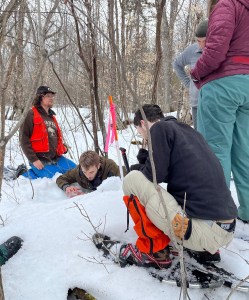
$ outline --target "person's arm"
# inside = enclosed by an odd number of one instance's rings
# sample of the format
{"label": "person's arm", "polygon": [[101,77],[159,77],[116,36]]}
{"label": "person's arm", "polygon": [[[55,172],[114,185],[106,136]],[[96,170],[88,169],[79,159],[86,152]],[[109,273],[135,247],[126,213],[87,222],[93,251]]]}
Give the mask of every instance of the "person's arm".
{"label": "person's arm", "polygon": [[77,182],[76,178],[77,174],[79,171],[78,167],[77,167],[73,169],[68,171],[64,174],[59,176],[56,181],[56,183],[60,189],[61,188],[64,191],[66,191],[66,188],[70,186],[72,184]]}
{"label": "person's arm", "polygon": [[195,45],[191,45],[186,48],[185,49],[182,53],[177,56],[173,63],[173,69],[175,70],[176,74],[182,83],[186,88],[189,88],[190,84],[190,75],[186,73],[185,67],[191,64],[191,56],[193,55],[193,51],[195,47]]}
{"label": "person's arm", "polygon": [[213,72],[220,67],[222,63],[226,60],[229,47],[233,34],[236,25],[235,22],[235,12],[234,7],[232,1],[226,1],[226,5],[221,2],[218,2],[216,7],[210,16],[209,20],[207,36],[206,40],[206,44],[201,56],[197,62],[194,69],[191,70],[191,76],[194,81],[199,81],[207,76]]}
{"label": "person's arm", "polygon": [[30,139],[32,135],[33,131],[34,125],[33,121],[34,115],[32,110],[30,110],[27,115],[21,127],[19,132],[20,144],[23,151],[30,163],[33,163],[39,160],[36,154],[33,150],[31,144]]}
{"label": "person's arm", "polygon": [[[164,126],[164,121],[159,121],[152,126],[150,130],[152,142],[153,155],[153,159],[155,164],[156,172],[156,177],[157,183],[167,182],[168,178],[168,170],[170,162],[171,154],[171,146],[170,135],[169,133],[170,129],[166,132]],[[145,163],[144,167],[141,171],[149,180],[153,182],[152,170],[150,161],[149,156]]]}
{"label": "person's arm", "polygon": [[140,149],[139,150],[139,151],[137,155],[137,159],[139,163],[138,164],[134,164],[130,166],[130,170],[133,171],[131,170],[136,170],[141,171],[144,167],[144,165],[149,155],[149,154],[148,150],[147,150],[143,148],[142,148]]}
{"label": "person's arm", "polygon": [[106,171],[107,177],[118,176],[120,177],[120,172],[119,167],[113,160],[109,159],[108,160],[106,163],[107,173]]}

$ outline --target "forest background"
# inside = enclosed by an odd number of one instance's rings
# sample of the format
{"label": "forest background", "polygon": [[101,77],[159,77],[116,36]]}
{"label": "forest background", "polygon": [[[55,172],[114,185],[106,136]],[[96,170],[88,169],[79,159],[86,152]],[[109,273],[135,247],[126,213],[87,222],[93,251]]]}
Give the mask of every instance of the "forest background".
{"label": "forest background", "polygon": [[[56,106],[73,106],[75,113],[75,118],[81,118],[82,126],[87,130],[85,122],[79,112],[78,107],[89,107],[91,111],[90,120],[93,130],[91,134],[94,142],[94,147],[97,152],[101,151],[98,139],[97,131],[101,130],[103,142],[106,136],[103,113],[108,104],[108,95],[112,95],[117,108],[119,127],[127,120],[129,113],[134,111],[139,103],[155,103],[160,105],[165,112],[177,111],[177,116],[184,122],[191,124],[191,116],[188,103],[187,93],[174,73],[172,67],[174,56],[194,41],[194,31],[200,20],[206,17],[206,1],[198,0],[151,1],[125,0],[91,1],[75,0],[67,1],[57,0],[53,1],[3,0],[0,5],[0,94],[1,116],[0,151],[0,175],[1,177],[5,148],[7,143],[18,129],[32,103],[38,85],[48,85],[57,92]],[[5,125],[5,120],[17,120],[17,122],[6,137]]]}

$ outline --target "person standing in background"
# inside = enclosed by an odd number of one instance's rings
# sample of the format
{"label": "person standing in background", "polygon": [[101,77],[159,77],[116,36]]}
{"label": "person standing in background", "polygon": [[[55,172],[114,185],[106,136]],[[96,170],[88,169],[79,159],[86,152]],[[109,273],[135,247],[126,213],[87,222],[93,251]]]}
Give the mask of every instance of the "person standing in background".
{"label": "person standing in background", "polygon": [[210,0],[209,5],[210,12],[206,41],[206,45],[201,56],[194,67],[191,71],[191,76],[196,85],[200,90],[198,105],[197,124],[198,130],[204,137],[213,151],[219,159],[223,168],[227,185],[230,186],[231,171],[232,171],[235,185],[237,190],[239,205],[239,218],[244,222],[249,223],[249,91],[249,1],[245,0]]}
{"label": "person standing in background", "polygon": [[208,22],[208,20],[202,20],[198,25],[195,32],[196,43],[192,44],[185,48],[183,52],[177,56],[173,63],[173,67],[178,77],[182,83],[189,91],[189,100],[192,112],[193,125],[196,130],[197,128],[197,116],[198,96],[199,92],[192,80],[189,73],[185,69],[186,66],[194,67],[197,61],[201,55],[202,51],[205,46],[206,37]]}

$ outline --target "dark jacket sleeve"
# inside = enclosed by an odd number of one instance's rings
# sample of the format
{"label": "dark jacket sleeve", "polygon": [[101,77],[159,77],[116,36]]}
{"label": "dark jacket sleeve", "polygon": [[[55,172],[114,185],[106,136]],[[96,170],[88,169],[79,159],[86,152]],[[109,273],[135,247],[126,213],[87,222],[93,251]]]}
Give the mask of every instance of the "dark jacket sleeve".
{"label": "dark jacket sleeve", "polygon": [[137,159],[140,165],[141,164],[145,164],[146,160],[147,160],[148,156],[149,155],[148,150],[142,148],[140,149],[139,150],[139,151],[137,155]]}
{"label": "dark jacket sleeve", "polygon": [[30,110],[27,115],[20,129],[19,134],[20,144],[23,151],[28,160],[32,163],[39,159],[38,158],[32,148],[30,140],[31,136],[32,136],[34,124],[33,121],[34,115],[32,110]]}
{"label": "dark jacket sleeve", "polygon": [[144,166],[144,164],[133,164],[135,165],[131,165],[130,168],[131,171],[136,170],[140,171],[143,170]]}
{"label": "dark jacket sleeve", "polygon": [[143,148],[139,149],[139,151],[137,155],[137,159],[139,163],[137,164],[131,165],[130,168],[131,172],[133,170],[137,170],[141,171],[144,167],[144,165],[149,155],[149,154],[148,150],[147,150]]}
{"label": "dark jacket sleeve", "polygon": [[[167,182],[168,178],[168,172],[170,161],[171,143],[170,134],[170,130],[166,132],[165,128],[163,128],[163,122],[156,122],[151,128],[150,130],[152,142],[153,155],[153,159],[155,164],[156,173],[156,177],[157,183]],[[149,180],[153,182],[151,163],[149,157],[148,158],[144,166],[142,172]]]}
{"label": "dark jacket sleeve", "polygon": [[235,27],[235,10],[232,1],[227,1],[224,3],[218,3],[210,16],[209,20],[207,36],[206,40],[206,44],[201,56],[197,62],[195,68],[191,70],[191,75],[193,79],[200,80],[213,72],[221,66],[222,62],[226,60],[228,51]]}
{"label": "dark jacket sleeve", "polygon": [[62,175],[57,178],[56,183],[58,186],[60,188],[65,191],[65,188],[70,185],[77,182],[77,175],[79,171],[78,167],[75,168],[68,171],[64,174]]}
{"label": "dark jacket sleeve", "polygon": [[194,45],[191,45],[186,48],[185,48],[183,52],[177,56],[173,63],[173,67],[176,73],[176,74],[185,87],[189,88],[190,86],[190,77],[188,73],[186,72],[185,67],[191,64],[191,59],[190,59],[193,55],[193,51]]}

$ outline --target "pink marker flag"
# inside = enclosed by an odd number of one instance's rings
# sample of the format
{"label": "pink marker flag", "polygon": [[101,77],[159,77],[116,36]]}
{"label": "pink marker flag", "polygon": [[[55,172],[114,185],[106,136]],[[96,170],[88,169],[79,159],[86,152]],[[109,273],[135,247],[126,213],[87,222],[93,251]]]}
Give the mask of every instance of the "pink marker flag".
{"label": "pink marker flag", "polygon": [[118,138],[116,128],[116,113],[115,106],[112,101],[112,97],[111,99],[109,98],[110,105],[109,116],[108,127],[106,141],[104,151],[105,152],[107,153],[109,149],[109,145],[113,143],[115,139],[117,142]]}

